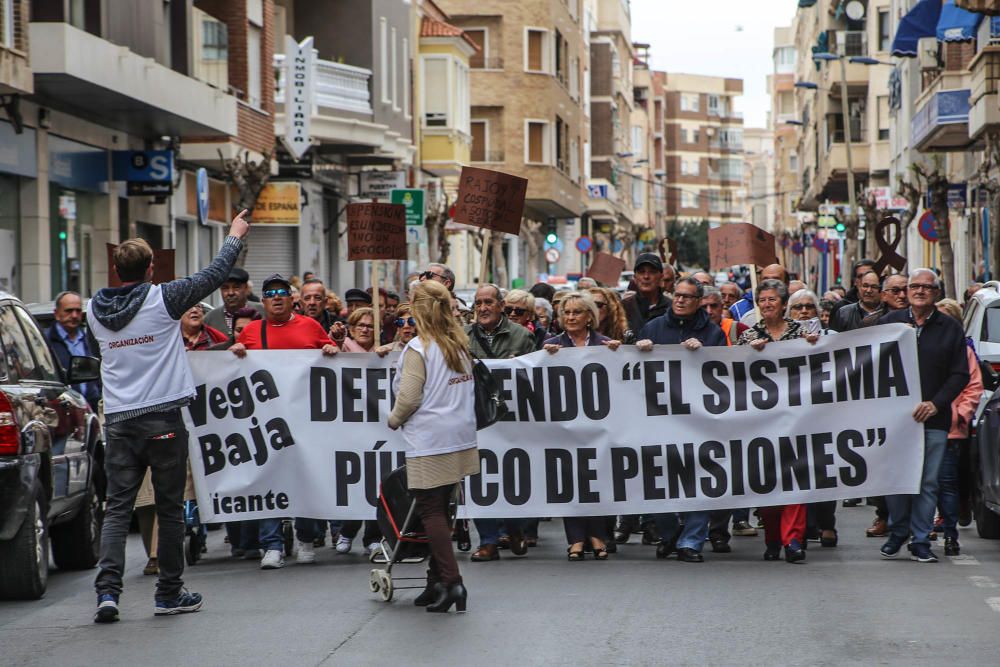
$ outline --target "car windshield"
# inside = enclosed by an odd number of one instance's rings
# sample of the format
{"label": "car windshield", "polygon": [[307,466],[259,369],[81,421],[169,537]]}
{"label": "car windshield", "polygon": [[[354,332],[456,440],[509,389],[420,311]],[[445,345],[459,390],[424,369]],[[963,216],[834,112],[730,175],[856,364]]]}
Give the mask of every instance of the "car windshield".
{"label": "car windshield", "polygon": [[983,321],[982,335],[981,340],[985,342],[996,343],[1000,343],[1000,304],[992,305],[986,309]]}

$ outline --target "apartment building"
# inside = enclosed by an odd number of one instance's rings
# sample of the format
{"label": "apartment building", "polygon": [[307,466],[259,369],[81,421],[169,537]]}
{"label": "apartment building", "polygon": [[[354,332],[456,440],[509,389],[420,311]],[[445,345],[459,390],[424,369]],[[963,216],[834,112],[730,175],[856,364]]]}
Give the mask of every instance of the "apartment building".
{"label": "apartment building", "polygon": [[633,216],[633,236],[639,243],[639,250],[654,247],[656,239],[666,235],[666,200],[663,179],[665,175],[663,141],[664,113],[665,102],[662,87],[655,85],[653,73],[649,68],[648,45],[634,44],[635,53],[633,73],[633,98],[634,104],[631,116],[630,141],[631,164],[630,179],[631,201]]}
{"label": "apartment building", "polygon": [[743,220],[773,233],[777,231],[775,216],[775,193],[770,190],[775,180],[775,168],[774,133],[768,128],[744,128],[744,152],[743,185],[745,193],[743,215]]}
{"label": "apartment building", "polygon": [[776,27],[774,33],[772,59],[773,63],[772,72],[768,78],[768,87],[771,103],[769,115],[769,127],[774,139],[773,148],[774,158],[773,162],[774,178],[770,185],[774,212],[772,232],[776,234],[796,232],[800,226],[796,210],[801,194],[798,152],[800,115],[796,103],[795,84],[797,53],[794,38],[794,27]]}
{"label": "apartment building", "polygon": [[739,221],[743,214],[743,189],[744,147],[742,114],[735,109],[735,101],[743,92],[743,83],[740,79],[684,74],[666,73],[662,75],[665,103],[666,216],[683,222],[707,220],[714,226],[726,222]]}
{"label": "apartment building", "polygon": [[[480,49],[470,60],[471,82],[470,128],[472,139],[470,162],[475,165],[525,176],[529,181],[524,215],[529,219],[558,229],[565,250],[579,234],[579,219],[585,210],[583,202],[584,86],[582,82],[586,52],[583,24],[584,4],[581,0],[549,0],[533,2],[511,2],[504,0],[440,0],[436,3],[450,16],[450,24],[465,31]],[[562,270],[562,266],[523,266],[524,261],[534,263],[541,254],[538,247],[525,248],[525,239],[507,238],[503,242],[509,275],[524,275],[529,283],[543,270]],[[461,284],[470,284],[478,270],[479,255],[467,232],[453,235],[451,261]]]}
{"label": "apartment building", "polygon": [[643,201],[645,184],[639,175],[633,176],[633,166],[637,160],[636,152],[645,149],[645,132],[632,130],[634,55],[631,39],[631,20],[628,5],[617,0],[597,0],[596,26],[590,32],[590,142],[590,176],[587,182],[587,208],[588,230],[593,236],[597,250],[620,253],[635,238],[634,219],[634,203]]}
{"label": "apartment building", "polygon": [[[275,11],[276,50],[271,70],[276,86],[276,114],[272,135],[279,139],[279,173],[272,182],[298,182],[302,192],[302,217],[298,225],[269,228],[251,273],[315,271],[337,292],[370,281],[368,262],[347,262],[345,205],[353,198],[372,196],[369,183],[377,181],[386,189],[414,186],[417,149],[414,127],[418,102],[413,99],[418,34],[415,6],[396,0],[343,0],[323,3],[300,0],[276,0]],[[308,122],[310,145],[303,156],[295,161],[284,138],[288,127],[290,99],[285,64],[288,44],[303,44],[312,39],[312,61],[306,65],[311,112]],[[398,266],[394,263],[382,263],[389,282],[399,284]],[[369,177],[375,171],[387,173]]]}
{"label": "apartment building", "polygon": [[[856,190],[889,185],[890,135],[889,94],[891,28],[894,22],[889,0],[869,0],[852,4],[851,13],[845,10],[843,3],[833,8],[826,2],[800,3],[793,27],[793,42],[798,49],[795,65],[796,109],[800,116],[801,129],[797,154],[801,191],[798,210],[816,212],[822,203],[831,223],[848,218],[848,166],[850,162]],[[842,99],[842,81],[846,81],[847,99]]]}
{"label": "apartment building", "polygon": [[[142,0],[112,7],[111,3],[56,0],[14,1],[0,4],[0,84],[5,103],[0,120],[0,282],[27,300],[44,300],[65,289],[77,289],[87,296],[107,283],[106,245],[137,234],[156,248],[174,248],[178,272],[207,260],[222,241],[229,216],[229,192],[220,180],[213,189],[212,218],[199,225],[175,227],[175,218],[189,215],[195,196],[185,198],[186,168],[211,151],[211,166],[218,176],[218,151],[265,153],[273,142],[270,72],[263,64],[270,62],[268,22],[271,0],[173,3]],[[198,17],[210,16],[227,29],[206,34]],[[200,62],[206,53],[227,56],[226,67]],[[223,33],[233,38],[221,50]]]}

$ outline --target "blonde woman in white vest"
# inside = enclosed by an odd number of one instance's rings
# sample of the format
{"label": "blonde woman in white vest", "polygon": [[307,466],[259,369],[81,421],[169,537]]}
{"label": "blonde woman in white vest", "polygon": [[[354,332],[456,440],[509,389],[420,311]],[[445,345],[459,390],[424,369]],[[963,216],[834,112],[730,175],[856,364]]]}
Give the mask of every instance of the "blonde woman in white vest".
{"label": "blonde woman in white vest", "polygon": [[447,612],[454,603],[458,612],[465,612],[467,596],[454,554],[448,517],[449,500],[457,484],[465,477],[479,472],[474,399],[474,384],[468,337],[451,312],[451,296],[446,287],[434,281],[423,281],[411,293],[411,313],[416,323],[416,335],[404,348],[395,378],[396,402],[388,421],[390,429],[401,428],[407,444],[407,480],[416,501],[416,510],[422,521],[431,551],[426,588],[415,600],[416,606],[425,606],[428,612]]}

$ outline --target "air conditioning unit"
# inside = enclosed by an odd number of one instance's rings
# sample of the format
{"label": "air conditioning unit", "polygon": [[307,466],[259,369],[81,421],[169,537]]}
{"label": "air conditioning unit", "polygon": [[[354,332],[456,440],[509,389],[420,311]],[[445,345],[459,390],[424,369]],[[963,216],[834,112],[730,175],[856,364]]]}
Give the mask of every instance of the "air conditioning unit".
{"label": "air conditioning unit", "polygon": [[926,37],[919,39],[917,48],[919,64],[922,70],[940,69],[939,54],[939,43],[936,37]]}

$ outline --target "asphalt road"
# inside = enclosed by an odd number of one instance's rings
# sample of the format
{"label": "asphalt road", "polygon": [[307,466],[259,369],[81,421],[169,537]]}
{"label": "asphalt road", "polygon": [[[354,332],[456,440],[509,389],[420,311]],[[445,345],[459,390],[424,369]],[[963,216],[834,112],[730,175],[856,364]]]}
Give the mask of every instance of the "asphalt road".
{"label": "asphalt road", "polygon": [[[805,565],[762,562],[763,538],[734,538],[732,554],[713,555],[708,548],[703,565],[655,560],[653,548],[640,546],[636,537],[608,562],[567,563],[561,523],[542,523],[541,544],[521,560],[505,554],[500,562],[472,564],[462,555],[460,562],[470,594],[468,614],[430,615],[410,604],[416,591],[402,591],[388,604],[368,591],[369,565],[359,551],[340,557],[327,545],[312,566],[289,563],[283,570],[263,572],[252,562],[229,560],[222,530],[210,534],[209,556],[186,572],[188,587],[206,596],[201,613],[159,618],[152,616],[153,579],[140,573],[145,561],[137,536],[131,536],[120,623],[105,626],[92,624],[94,571],[52,574],[47,596],[36,602],[0,602],[0,663],[7,665],[299,665],[457,665],[462,664],[689,665],[912,665],[934,660],[950,665],[997,665],[1000,635],[1000,543],[978,540],[972,527],[962,530],[963,557],[943,560],[937,564],[881,560],[876,552],[882,541],[862,535],[872,516],[871,508],[838,509],[841,543],[835,550],[812,545]],[[422,566],[400,566],[399,574],[423,574]]]}

